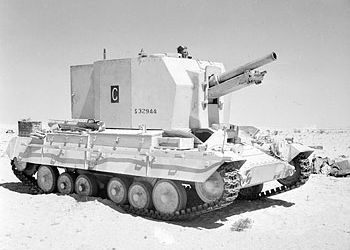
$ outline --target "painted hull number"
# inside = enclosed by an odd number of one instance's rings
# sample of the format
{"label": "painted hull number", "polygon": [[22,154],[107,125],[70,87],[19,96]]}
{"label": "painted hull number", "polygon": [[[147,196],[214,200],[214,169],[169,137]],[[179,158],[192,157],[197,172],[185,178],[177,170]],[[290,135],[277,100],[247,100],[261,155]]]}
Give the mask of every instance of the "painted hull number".
{"label": "painted hull number", "polygon": [[134,111],[135,114],[157,114],[157,109],[153,109],[141,108],[135,108]]}

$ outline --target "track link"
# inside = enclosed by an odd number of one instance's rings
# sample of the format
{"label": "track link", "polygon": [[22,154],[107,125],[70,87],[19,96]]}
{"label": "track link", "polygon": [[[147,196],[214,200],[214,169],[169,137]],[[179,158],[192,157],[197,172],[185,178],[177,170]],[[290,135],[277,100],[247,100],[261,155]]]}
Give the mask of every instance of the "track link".
{"label": "track link", "polygon": [[[166,214],[150,209],[138,209],[133,207],[129,205],[119,205],[123,210],[128,213],[150,218],[160,220],[168,221],[185,220],[189,220],[194,218],[200,215],[220,209],[229,205],[237,198],[241,184],[241,178],[237,171],[230,164],[225,164],[219,168],[218,171],[223,178],[225,182],[224,194],[221,198],[213,202],[207,203],[202,202],[193,206],[189,206],[182,210],[174,212],[175,213]],[[27,175],[22,171],[18,171],[13,161],[11,161],[12,169],[15,175],[24,185],[29,187],[31,194],[42,194],[44,193],[37,184],[36,178]],[[185,191],[189,194],[192,190],[188,187]],[[187,204],[191,205],[191,201]]]}

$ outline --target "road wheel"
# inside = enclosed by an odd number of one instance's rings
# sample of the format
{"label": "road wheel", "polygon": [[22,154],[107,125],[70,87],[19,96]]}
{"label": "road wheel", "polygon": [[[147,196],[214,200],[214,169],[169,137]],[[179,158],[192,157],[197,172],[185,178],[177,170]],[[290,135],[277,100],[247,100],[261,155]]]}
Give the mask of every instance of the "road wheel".
{"label": "road wheel", "polygon": [[157,210],[162,213],[173,213],[182,209],[186,208],[187,199],[187,195],[185,190],[183,186],[179,182],[170,180],[159,180],[155,185],[153,189],[152,196],[153,203],[156,209]]}
{"label": "road wheel", "polygon": [[195,188],[198,195],[201,199],[203,201],[208,203],[219,199],[223,196],[224,190],[224,183],[225,185],[223,178],[218,172],[214,172],[205,182],[196,182],[195,184]]}
{"label": "road wheel", "polygon": [[39,187],[46,193],[50,193],[55,191],[57,184],[57,179],[59,175],[59,173],[56,167],[43,165],[39,167],[37,175],[37,182]]}
{"label": "road wheel", "polygon": [[128,200],[131,206],[132,206],[139,209],[147,209],[152,207],[152,187],[150,183],[141,181],[135,181],[130,187],[128,193]]}
{"label": "road wheel", "polygon": [[75,191],[78,195],[85,196],[96,196],[98,192],[98,187],[96,179],[93,175],[83,174],[82,174],[78,176],[75,182]]}
{"label": "road wheel", "polygon": [[63,194],[70,194],[74,192],[75,182],[75,178],[76,178],[75,174],[68,172],[64,172],[58,177],[57,184],[58,191]]}
{"label": "road wheel", "polygon": [[108,198],[117,204],[125,204],[128,200],[128,191],[130,186],[130,182],[129,180],[125,178],[114,177],[109,180],[109,181],[107,185],[107,194]]}

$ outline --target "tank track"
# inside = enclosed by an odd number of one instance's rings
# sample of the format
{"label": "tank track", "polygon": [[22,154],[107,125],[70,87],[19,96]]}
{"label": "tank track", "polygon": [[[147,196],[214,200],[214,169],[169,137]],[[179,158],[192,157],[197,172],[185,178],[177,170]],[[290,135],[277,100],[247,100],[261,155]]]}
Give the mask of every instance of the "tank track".
{"label": "tank track", "polygon": [[31,194],[42,194],[44,193],[37,184],[37,183],[36,179],[32,176],[26,175],[23,171],[19,171],[17,170],[13,160],[11,162],[12,170],[15,175],[24,185],[24,186],[28,187]]}
{"label": "tank track", "polygon": [[[211,203],[195,202],[188,202],[188,206],[184,209],[170,214],[164,214],[151,209],[138,209],[128,205],[119,205],[127,213],[159,220],[169,221],[184,220],[189,220],[201,215],[207,213],[220,209],[229,205],[238,197],[240,186],[241,188],[241,177],[231,164],[225,164],[219,168],[218,171],[225,181],[224,194],[222,198]],[[292,185],[285,185],[261,192],[251,197],[250,200],[265,198],[278,194],[286,192],[304,185],[308,180],[311,173],[311,167],[307,159],[298,159],[298,163],[301,169],[300,179]],[[15,175],[25,186],[29,187],[31,194],[42,194],[44,193],[39,187],[35,178],[27,175],[23,172],[17,170],[13,161],[11,161],[12,169]],[[187,196],[191,197],[191,188],[186,188]]]}
{"label": "tank track", "polygon": [[286,192],[299,187],[305,184],[308,180],[310,176],[312,169],[308,159],[299,158],[297,161],[301,169],[299,180],[295,183],[291,185],[285,185],[261,192],[255,195],[252,195],[249,200],[255,200],[263,198],[265,198],[278,194]]}
{"label": "tank track", "polygon": [[[213,202],[208,203],[198,202],[198,200],[193,202],[189,201],[186,208],[182,210],[169,214],[165,214],[151,209],[138,209],[133,207],[129,205],[119,205],[125,212],[136,215],[150,218],[158,220],[170,221],[183,220],[189,220],[194,218],[200,215],[220,209],[229,205],[238,197],[239,190],[241,186],[241,177],[236,169],[235,169],[229,164],[225,164],[219,168],[218,171],[223,178],[225,183],[224,186],[224,192],[223,197]],[[15,175],[23,184],[29,188],[31,194],[42,194],[44,193],[37,184],[36,179],[32,176],[28,176],[22,171],[18,171],[13,161],[11,161],[12,169]],[[190,198],[191,192],[191,188],[186,188],[186,192]]]}

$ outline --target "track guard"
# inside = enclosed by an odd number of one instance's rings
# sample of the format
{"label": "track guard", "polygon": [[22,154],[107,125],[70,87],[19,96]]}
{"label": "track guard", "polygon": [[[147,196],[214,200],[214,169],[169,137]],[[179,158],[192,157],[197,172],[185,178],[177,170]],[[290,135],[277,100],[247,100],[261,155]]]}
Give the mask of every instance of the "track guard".
{"label": "track guard", "polygon": [[15,150],[17,141],[17,137],[13,137],[9,142],[6,150],[6,153],[10,159],[12,159],[18,155],[15,155]]}
{"label": "track guard", "polygon": [[307,159],[314,151],[313,149],[307,146],[297,143],[292,143],[288,145],[290,146],[289,152],[288,161],[289,162],[290,162],[298,157],[303,159]]}
{"label": "track guard", "polygon": [[298,157],[299,158],[307,159],[314,151],[313,149],[307,146],[303,145],[299,143],[291,143],[286,140],[277,140],[272,143],[270,147],[271,152],[277,157],[281,159],[290,163],[295,159]]}

